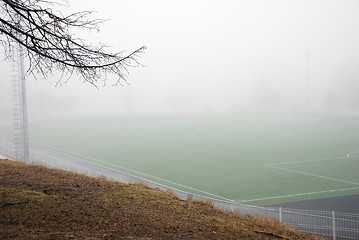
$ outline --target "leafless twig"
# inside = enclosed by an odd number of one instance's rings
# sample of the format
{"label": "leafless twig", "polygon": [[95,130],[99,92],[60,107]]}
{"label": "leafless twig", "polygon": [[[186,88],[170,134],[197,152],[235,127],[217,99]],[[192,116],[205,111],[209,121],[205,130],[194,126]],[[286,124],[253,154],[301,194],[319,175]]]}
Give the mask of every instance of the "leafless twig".
{"label": "leafless twig", "polygon": [[[117,85],[126,80],[128,73],[128,68],[142,65],[138,60],[140,55],[144,52],[146,47],[143,46],[129,53],[123,51],[116,53],[107,53],[105,45],[94,46],[86,44],[81,38],[77,38],[73,33],[75,29],[83,29],[94,30],[98,29],[98,25],[104,21],[100,20],[89,20],[88,16],[92,13],[87,11],[74,13],[65,17],[60,13],[55,14],[51,6],[56,1],[38,0],[0,0],[0,42],[3,46],[8,57],[11,58],[14,51],[20,44],[24,50],[24,54],[29,60],[29,67],[28,72],[34,75],[38,72],[45,77],[55,71],[59,71],[65,76],[69,76],[78,75],[85,81],[97,87],[100,79],[109,74],[113,74],[118,76],[117,80],[112,84]],[[63,81],[62,77],[59,82]]]}

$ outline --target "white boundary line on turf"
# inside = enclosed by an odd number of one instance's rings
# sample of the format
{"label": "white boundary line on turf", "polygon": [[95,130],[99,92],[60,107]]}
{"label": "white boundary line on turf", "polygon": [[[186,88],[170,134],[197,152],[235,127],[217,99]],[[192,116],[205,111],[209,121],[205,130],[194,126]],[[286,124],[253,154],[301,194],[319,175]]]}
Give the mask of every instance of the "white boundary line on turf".
{"label": "white boundary line on turf", "polygon": [[285,168],[278,167],[275,165],[288,165],[293,164],[310,162],[321,161],[337,160],[342,159],[348,159],[350,158],[352,154],[359,152],[359,151],[354,151],[349,153],[344,157],[338,157],[326,158],[307,160],[291,162],[284,162],[269,164],[263,165],[266,167],[277,169],[285,171],[297,173],[315,177],[322,178],[335,181],[352,184],[357,185],[359,186],[359,183],[355,182],[338,179],[324,176],[310,173],[294,170],[289,169]]}
{"label": "white boundary line on turf", "polygon": [[283,168],[272,166],[264,165],[267,167],[268,167],[285,171],[290,172],[297,173],[310,176],[326,179],[330,180],[335,181],[346,183],[353,184],[359,186],[359,183],[349,181],[333,178],[320,175],[309,173],[304,172],[295,170],[291,170],[289,169]]}
{"label": "white boundary line on turf", "polygon": [[335,192],[344,191],[355,190],[359,189],[359,187],[354,187],[356,188],[347,188],[341,189],[329,190],[314,192],[303,193],[287,195],[278,196],[272,197],[262,198],[246,200],[240,200],[237,202],[244,203],[257,201],[266,200],[282,198],[295,197],[299,196],[312,195],[324,193]]}
{"label": "white boundary line on turf", "polygon": [[350,156],[356,153],[359,153],[359,151],[354,151],[349,153],[345,156],[348,158],[352,157]]}
{"label": "white boundary line on turf", "polygon": [[267,167],[268,167],[276,165],[287,165],[300,163],[313,162],[322,161],[335,160],[344,159],[347,157],[334,157],[330,158],[323,158],[307,160],[298,161],[288,162],[280,162],[268,164],[263,165]]}
{"label": "white boundary line on turf", "polygon": [[280,162],[263,165],[267,167],[277,165],[287,165],[301,163],[311,162],[322,161],[336,160],[343,159],[352,158],[350,157],[356,153],[359,153],[359,151],[354,151],[346,154],[346,156],[342,157],[338,157],[322,158],[306,160],[297,161],[289,162]]}
{"label": "white boundary line on turf", "polygon": [[[344,157],[338,157],[326,158],[307,160],[291,162],[282,162],[264,165],[264,167],[267,167],[277,169],[283,171],[291,172],[310,176],[336,181],[351,184],[358,186],[359,186],[359,183],[355,182],[338,179],[319,175],[300,171],[294,170],[278,167],[275,165],[288,165],[293,164],[310,162],[323,161],[346,159],[350,158],[353,154],[358,153],[359,153],[359,151],[354,151],[349,153]],[[263,200],[267,200],[281,198],[300,196],[318,194],[323,193],[334,192],[343,191],[354,190],[359,189],[359,187],[354,187],[356,188],[351,188],[332,190],[313,192],[296,194],[279,196],[266,198],[253,199],[249,200],[240,200],[238,201],[243,203],[247,202],[250,202]]]}
{"label": "white boundary line on turf", "polygon": [[226,201],[234,202],[235,201],[218,195],[217,195],[204,191],[191,187],[181,184],[157,177],[138,171],[134,170],[128,168],[113,164],[103,161],[90,157],[71,152],[66,150],[62,150],[49,145],[38,143],[37,144],[37,145],[47,147],[51,149],[57,150],[57,151],[65,153],[82,158],[89,159],[97,162],[106,164],[111,166],[120,168],[126,170],[149,177],[162,181],[178,186],[182,187],[208,195],[214,197],[222,199]]}

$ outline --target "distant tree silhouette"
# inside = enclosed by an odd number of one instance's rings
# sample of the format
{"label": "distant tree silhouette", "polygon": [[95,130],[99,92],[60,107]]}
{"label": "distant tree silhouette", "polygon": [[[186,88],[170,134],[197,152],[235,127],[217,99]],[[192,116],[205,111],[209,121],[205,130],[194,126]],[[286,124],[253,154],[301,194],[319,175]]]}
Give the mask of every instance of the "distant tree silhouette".
{"label": "distant tree silhouette", "polygon": [[28,73],[32,74],[39,73],[45,77],[55,71],[59,71],[64,75],[59,79],[59,83],[66,81],[73,75],[78,75],[85,81],[97,87],[100,79],[104,79],[105,84],[107,74],[113,74],[118,76],[113,85],[121,84],[125,81],[128,74],[128,68],[142,65],[138,60],[140,54],[144,53],[145,45],[127,54],[123,51],[116,53],[112,53],[106,52],[106,45],[100,45],[96,46],[88,44],[82,39],[75,36],[74,32],[79,29],[92,30],[98,30],[98,25],[104,21],[100,19],[91,20],[87,17],[92,13],[87,11],[74,13],[70,15],[64,16],[60,13],[53,10],[54,5],[67,3],[54,0],[0,0],[0,42],[4,47],[7,59],[12,58],[15,50],[20,46],[22,47],[24,56],[28,58],[29,62],[29,66]]}

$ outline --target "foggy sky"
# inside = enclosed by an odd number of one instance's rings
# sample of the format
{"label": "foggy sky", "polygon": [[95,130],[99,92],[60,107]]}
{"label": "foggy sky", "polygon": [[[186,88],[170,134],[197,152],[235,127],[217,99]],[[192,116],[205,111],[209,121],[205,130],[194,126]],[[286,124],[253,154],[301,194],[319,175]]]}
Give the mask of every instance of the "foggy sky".
{"label": "foggy sky", "polygon": [[[40,75],[37,82],[31,75],[27,79],[29,118],[35,120],[44,116],[64,118],[75,115],[172,114],[198,114],[210,112],[241,112],[245,113],[258,112],[289,113],[301,111],[346,113],[359,113],[359,0],[271,0],[225,0],[221,1],[153,0],[117,0],[87,1],[71,0],[68,11],[95,10],[94,17],[109,19],[101,28],[100,32],[93,32],[88,39],[95,43],[99,41],[112,46],[111,50],[116,52],[125,49],[131,51],[145,44],[149,48],[140,61],[148,67],[130,69],[129,85],[96,89],[89,84],[84,84],[74,77],[64,86],[55,87],[58,75],[45,80]],[[1,62],[0,99],[0,121],[4,121],[10,110],[10,70],[9,63]]]}

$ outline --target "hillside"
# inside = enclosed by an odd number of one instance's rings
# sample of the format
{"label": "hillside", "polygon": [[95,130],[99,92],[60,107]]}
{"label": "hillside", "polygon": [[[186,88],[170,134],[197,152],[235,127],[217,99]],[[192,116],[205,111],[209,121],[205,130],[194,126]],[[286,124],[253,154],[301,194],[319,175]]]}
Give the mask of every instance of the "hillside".
{"label": "hillside", "polygon": [[6,160],[0,160],[0,239],[316,239],[288,228],[281,225],[276,221],[230,213],[215,209],[208,203],[193,201],[182,201],[169,191],[165,192],[156,189],[152,189],[140,184],[125,184],[107,180],[103,178],[92,178],[74,173]]}

